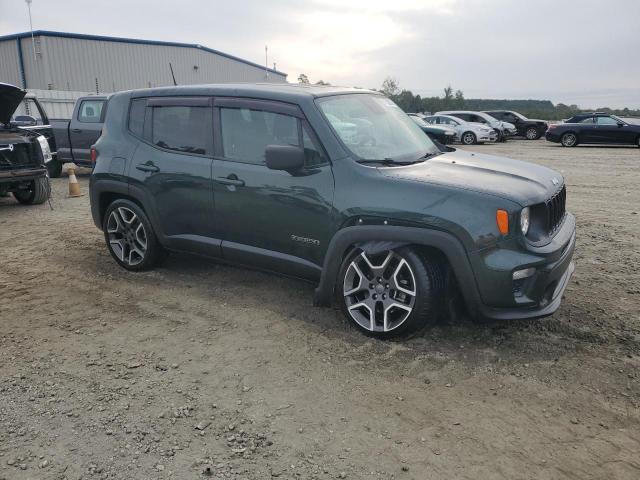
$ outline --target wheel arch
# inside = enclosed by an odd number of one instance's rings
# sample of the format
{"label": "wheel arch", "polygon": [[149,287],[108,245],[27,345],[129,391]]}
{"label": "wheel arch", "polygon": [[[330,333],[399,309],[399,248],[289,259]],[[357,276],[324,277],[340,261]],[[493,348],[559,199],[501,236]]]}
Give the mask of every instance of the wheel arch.
{"label": "wheel arch", "polygon": [[439,254],[446,263],[458,283],[462,297],[469,312],[475,312],[480,300],[479,293],[466,251],[461,242],[452,234],[434,229],[411,227],[381,226],[355,226],[344,228],[336,233],[332,239],[326,253],[320,281],[314,295],[314,304],[318,306],[330,306],[333,300],[340,267],[345,258],[356,249],[362,249],[370,253],[411,245],[423,251]]}

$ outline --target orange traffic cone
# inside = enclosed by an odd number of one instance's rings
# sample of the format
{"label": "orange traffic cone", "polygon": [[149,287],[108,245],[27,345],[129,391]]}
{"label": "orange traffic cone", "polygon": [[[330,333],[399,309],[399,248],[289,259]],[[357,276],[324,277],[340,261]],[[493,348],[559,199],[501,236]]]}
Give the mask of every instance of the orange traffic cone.
{"label": "orange traffic cone", "polygon": [[83,193],[81,192],[79,183],[76,177],[74,168],[68,168],[69,188],[69,197],[78,197],[83,196]]}

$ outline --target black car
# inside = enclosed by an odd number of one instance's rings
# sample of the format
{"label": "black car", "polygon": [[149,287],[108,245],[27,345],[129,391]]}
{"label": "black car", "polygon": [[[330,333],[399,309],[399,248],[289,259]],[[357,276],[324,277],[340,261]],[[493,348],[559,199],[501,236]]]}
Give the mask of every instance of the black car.
{"label": "black car", "polygon": [[103,231],[106,247],[119,265],[132,272],[154,268],[168,250],[192,252],[311,281],[316,285],[314,304],[327,306],[336,300],[349,320],[365,333],[382,337],[416,330],[437,319],[442,305],[466,305],[471,315],[499,319],[536,318],[556,312],[574,267],[571,261],[575,243],[575,217],[565,210],[566,191],[563,175],[546,167],[437,145],[392,101],[376,91],[319,86],[228,84],[147,89],[112,94],[107,106],[103,133],[92,149],[97,160],[90,181],[90,200],[94,223]]}
{"label": "black car", "polygon": [[552,124],[546,132],[546,139],[551,142],[560,143],[566,147],[572,147],[581,144],[603,144],[640,145],[640,124],[611,115],[603,113],[588,113],[574,116],[564,123]]}
{"label": "black car", "polygon": [[456,140],[457,135],[455,129],[447,125],[433,125],[427,122],[420,116],[414,113],[409,113],[408,115],[420,128],[424,133],[432,139],[444,145],[451,144]]}
{"label": "black car", "polygon": [[20,203],[27,204],[38,204],[46,201],[50,193],[46,164],[52,160],[52,156],[47,139],[39,131],[31,129],[32,125],[31,117],[20,116],[12,122],[12,116],[25,97],[26,92],[15,86],[0,83],[0,196],[11,192]]}
{"label": "black car", "polygon": [[518,135],[524,137],[529,140],[534,140],[538,139],[544,135],[548,127],[548,123],[544,120],[530,119],[519,113],[514,111],[498,110],[493,110],[484,112],[502,121],[512,123],[516,127]]}

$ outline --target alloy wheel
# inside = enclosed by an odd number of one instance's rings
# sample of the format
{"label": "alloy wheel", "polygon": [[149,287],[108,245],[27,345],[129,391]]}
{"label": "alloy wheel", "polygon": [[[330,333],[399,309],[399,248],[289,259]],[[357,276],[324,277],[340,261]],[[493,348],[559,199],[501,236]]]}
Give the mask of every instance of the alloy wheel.
{"label": "alloy wheel", "polygon": [[388,332],[397,328],[405,322],[413,310],[416,299],[417,290],[414,272],[407,261],[400,255],[393,251],[389,251],[379,255],[372,255],[371,258],[364,252],[355,257],[346,270],[343,283],[343,294],[348,313],[354,321],[364,329],[374,332]]}
{"label": "alloy wheel", "polygon": [[535,140],[537,137],[537,130],[534,128],[528,128],[526,132],[526,138],[530,140]]}
{"label": "alloy wheel", "polygon": [[133,211],[125,207],[118,207],[110,213],[107,224],[107,230],[109,246],[119,260],[131,266],[137,265],[144,260],[147,252],[147,235],[144,225]]}
{"label": "alloy wheel", "polygon": [[577,141],[577,138],[575,134],[571,133],[567,133],[562,136],[562,144],[565,146],[570,147],[575,145]]}
{"label": "alloy wheel", "polygon": [[475,141],[475,137],[472,132],[468,132],[463,135],[463,143],[466,145],[470,145],[474,143]]}

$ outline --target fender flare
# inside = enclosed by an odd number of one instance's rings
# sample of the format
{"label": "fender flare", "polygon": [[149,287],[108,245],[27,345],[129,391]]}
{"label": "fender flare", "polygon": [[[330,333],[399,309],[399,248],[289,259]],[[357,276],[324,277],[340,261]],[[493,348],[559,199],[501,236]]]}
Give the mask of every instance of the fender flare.
{"label": "fender flare", "polygon": [[368,248],[374,248],[378,246],[395,247],[408,244],[412,244],[435,248],[441,251],[447,259],[459,284],[461,294],[470,313],[475,312],[480,305],[480,297],[476,282],[466,250],[460,241],[452,234],[437,230],[426,228],[375,225],[346,227],[337,232],[330,241],[325,257],[320,281],[314,295],[314,306],[331,306],[334,295],[338,273],[346,252],[352,247],[356,247],[364,242],[368,242]]}

